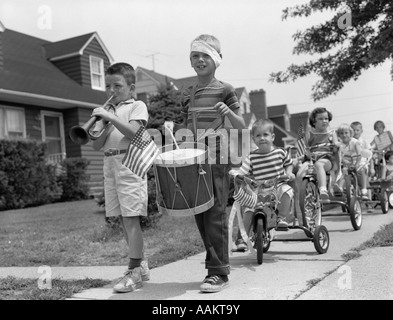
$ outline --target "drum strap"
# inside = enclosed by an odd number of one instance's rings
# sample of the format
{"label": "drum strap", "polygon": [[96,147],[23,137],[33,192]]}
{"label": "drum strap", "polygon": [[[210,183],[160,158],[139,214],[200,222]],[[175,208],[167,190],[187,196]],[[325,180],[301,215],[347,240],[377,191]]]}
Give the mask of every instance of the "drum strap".
{"label": "drum strap", "polygon": [[190,109],[192,119],[193,131],[195,135],[195,141],[197,142],[203,139],[211,133],[215,131],[224,123],[225,119],[225,117],[219,117],[212,121],[201,136],[197,137],[196,135],[197,131],[197,112],[199,111],[206,110],[206,108],[196,108],[195,105],[195,98],[196,86],[195,84],[192,88],[190,99]]}

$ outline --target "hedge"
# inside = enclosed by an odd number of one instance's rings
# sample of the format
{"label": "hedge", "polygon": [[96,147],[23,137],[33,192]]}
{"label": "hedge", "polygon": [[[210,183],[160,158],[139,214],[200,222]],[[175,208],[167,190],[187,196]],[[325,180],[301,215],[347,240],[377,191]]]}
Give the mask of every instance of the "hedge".
{"label": "hedge", "polygon": [[[89,177],[86,172],[89,161],[83,158],[67,158],[57,165],[47,163],[46,152],[47,145],[43,142],[39,142],[35,140],[5,140],[0,140],[0,211],[4,210],[17,209],[51,203],[58,201],[65,201],[85,199],[89,198],[89,189],[88,185]],[[59,174],[59,166],[62,172]]]}
{"label": "hedge", "polygon": [[61,201],[80,200],[89,198],[89,188],[88,183],[90,176],[86,172],[88,166],[90,161],[84,158],[65,158],[61,163],[63,169],[63,173],[59,176],[58,181],[62,188],[62,192]]}
{"label": "hedge", "polygon": [[0,140],[0,210],[4,210],[21,208],[49,203],[55,201],[59,196],[61,189],[57,182],[55,167],[46,163],[45,153],[46,149],[46,144],[32,140]]}

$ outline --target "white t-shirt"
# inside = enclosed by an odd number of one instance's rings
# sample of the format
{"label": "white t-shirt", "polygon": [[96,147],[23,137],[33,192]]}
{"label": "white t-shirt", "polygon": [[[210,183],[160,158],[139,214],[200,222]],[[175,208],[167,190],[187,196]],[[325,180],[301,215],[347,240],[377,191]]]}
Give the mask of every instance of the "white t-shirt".
{"label": "white t-shirt", "polygon": [[[116,107],[116,116],[122,119],[126,119],[128,123],[132,120],[141,120],[145,126],[148,120],[148,111],[146,106],[143,101],[136,101],[133,99],[132,99],[119,103]],[[131,140],[123,135],[115,126],[114,129],[108,136],[102,149],[104,151],[111,148],[122,149],[127,149]]]}

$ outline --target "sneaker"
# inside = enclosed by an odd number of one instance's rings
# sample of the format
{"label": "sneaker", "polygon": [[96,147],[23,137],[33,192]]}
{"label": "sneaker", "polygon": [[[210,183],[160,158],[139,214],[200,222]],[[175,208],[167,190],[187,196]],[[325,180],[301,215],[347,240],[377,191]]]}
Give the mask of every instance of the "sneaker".
{"label": "sneaker", "polygon": [[121,293],[125,293],[134,291],[137,289],[142,287],[141,269],[142,268],[138,267],[131,270],[127,270],[124,275],[124,276],[113,288],[114,292]]}
{"label": "sneaker", "polygon": [[242,252],[247,251],[248,247],[246,243],[243,239],[238,239],[238,241],[237,239],[235,243],[236,245],[237,251],[238,251]]}
{"label": "sneaker", "polygon": [[362,191],[361,194],[361,199],[364,201],[368,201],[370,200],[368,196],[368,192],[366,191]]}
{"label": "sneaker", "polygon": [[329,196],[327,190],[320,190],[320,199],[323,200],[329,200]]}
{"label": "sneaker", "polygon": [[277,221],[276,228],[279,229],[287,229],[288,227],[288,223],[287,223],[285,218],[279,217],[277,217]]}
{"label": "sneaker", "polygon": [[200,287],[201,292],[209,293],[213,293],[218,292],[229,286],[229,282],[226,276],[216,275],[208,275],[204,280],[201,286]]}
{"label": "sneaker", "polygon": [[148,262],[146,260],[142,260],[141,264],[140,265],[141,273],[141,277],[142,281],[146,281],[150,280],[150,271],[148,266]]}

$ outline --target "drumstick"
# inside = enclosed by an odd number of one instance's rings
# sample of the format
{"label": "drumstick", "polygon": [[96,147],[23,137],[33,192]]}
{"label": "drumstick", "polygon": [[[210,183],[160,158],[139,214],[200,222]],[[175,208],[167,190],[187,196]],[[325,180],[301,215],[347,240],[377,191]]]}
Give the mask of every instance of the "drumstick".
{"label": "drumstick", "polygon": [[164,123],[165,128],[167,128],[175,144],[177,150],[178,148],[179,150],[179,147],[173,134],[171,129],[167,126],[165,125],[168,123]]}

